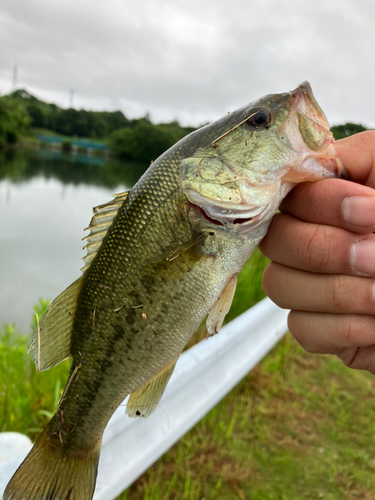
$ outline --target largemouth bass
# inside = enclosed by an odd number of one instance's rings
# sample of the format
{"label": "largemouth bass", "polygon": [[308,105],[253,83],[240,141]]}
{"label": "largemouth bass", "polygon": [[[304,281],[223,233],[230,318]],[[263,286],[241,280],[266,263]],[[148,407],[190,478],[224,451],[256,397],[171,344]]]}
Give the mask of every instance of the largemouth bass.
{"label": "largemouth bass", "polygon": [[305,82],[291,92],[266,96],[185,137],[155,161],[133,189],[96,208],[87,239],[87,253],[83,275],[53,302],[34,333],[31,350],[37,368],[44,371],[69,357],[73,358],[69,377],[57,411],[7,486],[4,500],[91,500],[94,491],[102,434],[112,414],[125,397],[130,394],[126,412],[130,417],[146,417],[154,411],[170,378],[179,355],[199,324],[208,313],[207,328],[209,337],[217,333],[231,304],[239,272],[266,233],[270,222],[281,201],[296,183],[337,176],[341,173],[328,123],[313,95],[309,84]]}

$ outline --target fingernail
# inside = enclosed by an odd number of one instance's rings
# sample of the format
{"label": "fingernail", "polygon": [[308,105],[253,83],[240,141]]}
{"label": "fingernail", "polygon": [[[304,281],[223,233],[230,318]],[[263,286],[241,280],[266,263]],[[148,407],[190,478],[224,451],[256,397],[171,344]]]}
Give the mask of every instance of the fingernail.
{"label": "fingernail", "polygon": [[354,271],[358,273],[373,276],[375,276],[375,240],[365,239],[366,240],[361,240],[353,245],[351,251],[351,265]]}
{"label": "fingernail", "polygon": [[342,205],[343,218],[349,225],[367,229],[373,229],[375,226],[375,198],[370,196],[354,196],[343,200]]}

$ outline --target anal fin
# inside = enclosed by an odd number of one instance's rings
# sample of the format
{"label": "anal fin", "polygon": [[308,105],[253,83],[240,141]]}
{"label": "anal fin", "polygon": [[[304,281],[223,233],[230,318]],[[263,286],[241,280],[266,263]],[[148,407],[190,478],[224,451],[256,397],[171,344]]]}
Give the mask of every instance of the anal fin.
{"label": "anal fin", "polygon": [[207,337],[210,337],[218,333],[222,325],[226,315],[228,313],[231,306],[236,288],[237,282],[237,274],[235,274],[228,282],[223,289],[220,295],[216,301],[214,305],[210,311],[206,321],[207,333]]}
{"label": "anal fin", "polygon": [[141,417],[146,418],[154,412],[161,398],[174,370],[178,357],[174,359],[155,376],[149,381],[138,389],[130,394],[126,409],[126,415],[132,418]]}

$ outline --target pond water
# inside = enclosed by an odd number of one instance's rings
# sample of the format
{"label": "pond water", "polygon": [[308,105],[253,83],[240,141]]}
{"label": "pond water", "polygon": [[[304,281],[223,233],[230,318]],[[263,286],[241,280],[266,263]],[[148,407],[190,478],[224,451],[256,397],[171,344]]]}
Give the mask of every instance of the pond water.
{"label": "pond water", "polygon": [[109,201],[114,193],[122,192],[132,187],[148,166],[142,163],[128,162],[94,156],[74,154],[68,155],[48,150],[14,150],[0,153],[0,325],[7,323],[16,323],[24,333],[29,333],[32,314],[32,306],[41,298],[53,299],[81,275],[80,268],[84,266],[82,259],[84,255],[82,238],[88,234],[83,231],[91,221],[93,207]]}

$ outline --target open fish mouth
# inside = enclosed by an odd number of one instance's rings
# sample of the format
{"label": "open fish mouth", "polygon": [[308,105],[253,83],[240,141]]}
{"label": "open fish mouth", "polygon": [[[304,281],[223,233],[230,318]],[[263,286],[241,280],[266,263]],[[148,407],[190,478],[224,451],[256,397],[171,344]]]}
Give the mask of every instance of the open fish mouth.
{"label": "open fish mouth", "polygon": [[279,182],[278,188],[274,194],[267,203],[260,205],[234,204],[223,202],[219,204],[217,200],[212,200],[203,196],[197,192],[192,190],[186,190],[185,193],[193,206],[198,207],[199,211],[208,222],[217,226],[225,228],[227,230],[243,235],[260,227],[276,210],[281,200],[292,187],[292,183],[287,183],[281,186]]}

